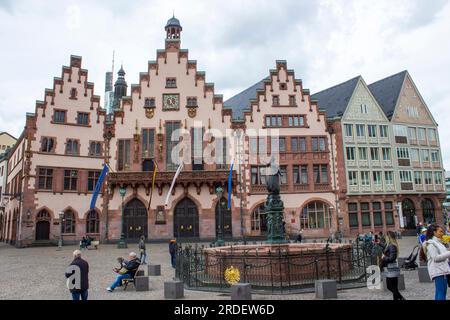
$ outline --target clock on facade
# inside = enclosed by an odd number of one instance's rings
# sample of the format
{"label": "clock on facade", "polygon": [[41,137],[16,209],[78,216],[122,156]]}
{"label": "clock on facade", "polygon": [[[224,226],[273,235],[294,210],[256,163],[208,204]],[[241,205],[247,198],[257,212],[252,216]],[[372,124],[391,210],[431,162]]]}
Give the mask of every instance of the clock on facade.
{"label": "clock on facade", "polygon": [[163,94],[163,110],[179,110],[179,94]]}

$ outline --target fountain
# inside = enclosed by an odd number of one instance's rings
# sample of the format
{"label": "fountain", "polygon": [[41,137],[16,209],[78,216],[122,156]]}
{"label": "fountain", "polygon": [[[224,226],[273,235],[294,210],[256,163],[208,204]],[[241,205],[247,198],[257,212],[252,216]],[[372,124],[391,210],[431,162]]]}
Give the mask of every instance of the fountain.
{"label": "fountain", "polygon": [[[279,167],[274,165],[273,158],[269,165],[273,174],[267,176],[267,186],[268,194],[265,206],[268,228],[267,241],[258,245],[244,245],[224,246],[202,249],[200,254],[201,258],[196,256],[191,260],[193,254],[189,254],[189,263],[184,265],[183,270],[188,269],[189,276],[184,278],[188,278],[190,283],[193,278],[198,286],[208,287],[226,287],[225,279],[227,272],[232,272],[234,278],[239,278],[241,282],[251,283],[253,288],[272,288],[281,286],[282,290],[287,283],[290,288],[306,284],[311,285],[315,279],[324,278],[344,279],[355,270],[354,250],[351,244],[317,243],[289,243],[285,238],[285,232],[283,222],[283,216],[284,206],[280,196],[280,174]],[[358,277],[365,273],[365,268],[360,260],[358,260]],[[192,266],[192,261],[196,261]]]}

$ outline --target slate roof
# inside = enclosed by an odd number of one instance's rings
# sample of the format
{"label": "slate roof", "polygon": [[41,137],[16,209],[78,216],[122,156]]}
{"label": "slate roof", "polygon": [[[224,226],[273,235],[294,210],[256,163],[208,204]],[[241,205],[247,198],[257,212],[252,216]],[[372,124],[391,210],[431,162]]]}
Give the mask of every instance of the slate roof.
{"label": "slate roof", "polygon": [[319,109],[323,109],[326,111],[327,117],[331,118],[338,117],[342,117],[347,107],[358,82],[361,77],[362,76],[358,76],[347,81],[324,90],[314,94],[311,97],[312,100],[317,100]]}
{"label": "slate roof", "polygon": [[227,109],[231,108],[233,113],[233,120],[244,120],[244,111],[249,110],[251,105],[250,102],[251,99],[256,99],[257,95],[257,90],[264,89],[264,81],[269,79],[269,77],[266,77],[252,86],[248,88],[236,95],[232,97],[224,102],[224,108]]}
{"label": "slate roof", "polygon": [[406,70],[388,77],[373,83],[368,86],[373,95],[381,107],[388,118],[391,119],[398,101],[400,94],[401,89],[405,78],[408,72]]}

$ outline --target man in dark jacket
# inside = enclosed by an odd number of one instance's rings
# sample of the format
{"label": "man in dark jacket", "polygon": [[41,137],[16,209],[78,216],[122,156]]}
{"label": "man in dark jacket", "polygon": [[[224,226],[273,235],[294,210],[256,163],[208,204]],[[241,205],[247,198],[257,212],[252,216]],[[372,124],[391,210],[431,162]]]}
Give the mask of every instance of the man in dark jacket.
{"label": "man in dark jacket", "polygon": [[129,260],[124,260],[123,264],[122,265],[122,269],[118,270],[119,274],[117,275],[116,279],[111,286],[106,289],[107,291],[112,292],[116,287],[120,285],[123,279],[129,279],[133,278],[136,272],[140,265],[141,261],[137,258],[137,254],[135,252],[131,252],[129,255]]}
{"label": "man in dark jacket", "polygon": [[171,258],[171,266],[174,268],[176,268],[176,261],[177,247],[176,240],[174,239],[172,239],[169,244],[169,251]]}
{"label": "man in dark jacket", "polygon": [[81,258],[81,251],[76,249],[73,253],[74,260],[72,262],[69,266],[65,274],[68,279],[68,284],[73,300],[87,300],[88,298],[89,281],[88,278],[89,269],[89,265],[86,261]]}

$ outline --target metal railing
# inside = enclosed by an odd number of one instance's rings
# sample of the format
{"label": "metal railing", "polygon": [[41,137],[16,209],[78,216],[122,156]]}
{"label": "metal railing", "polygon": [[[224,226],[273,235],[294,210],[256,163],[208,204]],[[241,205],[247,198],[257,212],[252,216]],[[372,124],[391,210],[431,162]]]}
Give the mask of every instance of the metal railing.
{"label": "metal railing", "polygon": [[180,245],[178,249],[175,274],[177,278],[183,281],[187,289],[195,290],[229,292],[230,284],[226,281],[224,276],[225,270],[231,266],[240,270],[240,283],[250,283],[254,292],[263,293],[291,293],[314,292],[315,281],[321,279],[336,279],[338,289],[356,288],[366,286],[367,277],[366,268],[372,263],[371,252],[358,241],[343,249],[337,249],[331,250],[327,244],[324,249],[306,250],[298,252],[290,252],[287,247],[278,246],[272,247],[271,251],[259,253],[254,246],[249,249],[231,244],[227,252],[206,250],[205,245],[194,244]]}

